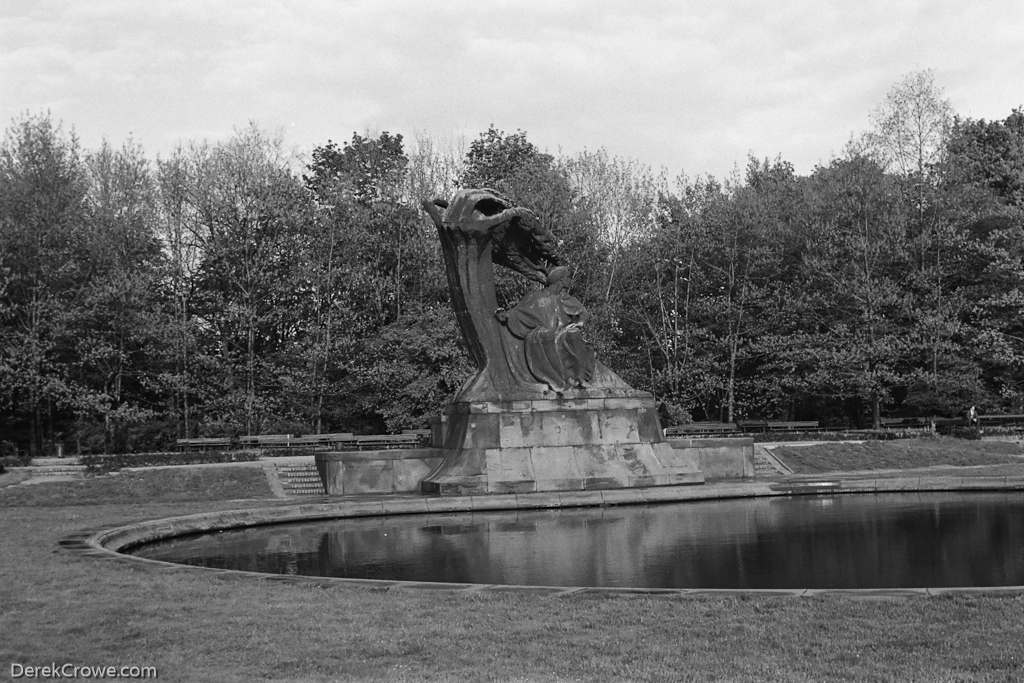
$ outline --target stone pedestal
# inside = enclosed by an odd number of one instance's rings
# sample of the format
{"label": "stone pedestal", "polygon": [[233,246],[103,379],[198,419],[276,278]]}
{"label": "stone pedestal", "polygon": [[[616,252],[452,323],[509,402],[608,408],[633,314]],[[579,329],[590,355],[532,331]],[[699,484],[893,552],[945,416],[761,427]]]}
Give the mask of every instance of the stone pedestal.
{"label": "stone pedestal", "polygon": [[440,424],[443,443],[432,445],[443,447],[444,461],[421,482],[422,492],[445,495],[607,489],[704,483],[694,449],[676,449],[663,438],[653,399],[646,395],[620,397],[457,403],[448,404]]}
{"label": "stone pedestal", "polygon": [[443,461],[442,450],[435,448],[420,448],[371,451],[332,451],[318,452],[313,456],[326,494],[333,495],[408,493],[421,490],[419,484],[422,478],[437,467]]}

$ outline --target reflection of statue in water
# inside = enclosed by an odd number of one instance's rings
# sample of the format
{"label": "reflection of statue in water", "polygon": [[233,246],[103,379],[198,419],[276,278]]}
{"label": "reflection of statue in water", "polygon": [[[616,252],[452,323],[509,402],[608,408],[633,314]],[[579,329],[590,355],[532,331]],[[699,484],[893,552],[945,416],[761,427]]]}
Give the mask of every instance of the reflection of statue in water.
{"label": "reflection of statue in water", "polygon": [[590,316],[581,303],[567,291],[568,269],[561,265],[551,270],[547,277],[544,289],[528,292],[513,309],[497,314],[499,321],[505,324],[511,334],[524,342],[526,364],[534,378],[561,394],[569,387],[584,387],[594,374],[596,358],[592,345],[584,339],[582,328]]}

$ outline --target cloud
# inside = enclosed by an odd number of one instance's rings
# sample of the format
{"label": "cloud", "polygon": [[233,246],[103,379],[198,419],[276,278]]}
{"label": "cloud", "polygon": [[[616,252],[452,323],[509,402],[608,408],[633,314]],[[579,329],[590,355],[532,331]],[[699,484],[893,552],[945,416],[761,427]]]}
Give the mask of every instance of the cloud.
{"label": "cloud", "polygon": [[1010,0],[961,4],[947,0],[893,4],[874,0],[858,3],[707,1],[693,3],[588,1],[446,2],[309,0],[244,2],[93,0],[87,3],[43,2],[7,4],[0,9],[0,115],[9,121],[23,112],[46,109],[76,128],[87,146],[133,134],[149,152],[167,154],[177,142],[205,136],[220,140],[252,119],[270,129],[282,128],[289,144],[305,148],[367,130],[474,137],[492,123],[508,131],[523,128],[540,147],[569,152],[599,148],[674,172],[723,174],[751,153],[760,157],[782,155],[804,173],[842,147],[852,132],[866,129],[869,111],[905,73],[930,67],[960,113],[1001,119],[1020,104],[1019,81],[1024,54],[1017,48],[1024,21]]}

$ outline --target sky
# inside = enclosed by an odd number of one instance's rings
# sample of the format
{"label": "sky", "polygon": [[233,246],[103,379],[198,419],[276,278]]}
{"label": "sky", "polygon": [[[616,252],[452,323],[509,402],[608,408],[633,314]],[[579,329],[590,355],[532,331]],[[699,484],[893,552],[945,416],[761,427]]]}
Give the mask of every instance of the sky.
{"label": "sky", "polygon": [[555,155],[599,150],[672,174],[724,176],[752,156],[790,161],[801,175],[841,153],[846,141],[870,128],[869,114],[905,75],[928,68],[959,116],[1000,120],[1024,104],[1024,5],[1016,0],[776,0],[770,1],[718,0],[505,0],[0,0],[0,124],[4,129],[23,116],[48,112],[91,150],[106,139],[116,146],[132,138],[151,156],[169,156],[179,142],[224,140],[250,123],[283,137],[286,147],[305,155],[318,145],[349,140],[353,134],[401,133],[407,140],[422,134],[447,145],[474,139],[491,124],[507,133],[522,129],[536,146]]}

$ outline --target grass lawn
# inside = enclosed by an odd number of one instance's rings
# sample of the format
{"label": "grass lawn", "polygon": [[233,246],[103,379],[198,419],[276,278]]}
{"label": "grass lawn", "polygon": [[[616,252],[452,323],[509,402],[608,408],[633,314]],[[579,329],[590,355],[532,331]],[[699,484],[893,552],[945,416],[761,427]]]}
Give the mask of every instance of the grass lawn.
{"label": "grass lawn", "polygon": [[99,504],[113,502],[133,504],[242,499],[272,497],[263,469],[257,467],[204,467],[200,468],[171,468],[121,472],[116,474],[75,480],[0,488],[0,507],[44,505],[70,506]]}
{"label": "grass lawn", "polygon": [[[198,481],[156,470],[127,478],[0,488],[0,676],[10,676],[11,663],[156,666],[161,680],[214,681],[424,681],[1007,681],[1024,679],[1024,597],[1012,596],[862,599],[834,596],[812,598],[589,596],[552,597],[534,594],[477,594],[342,587],[320,588],[269,581],[228,579],[200,571],[161,571],[67,553],[55,545],[61,537],[84,528],[221,509],[281,504],[262,489],[249,501],[226,501],[245,489],[224,493],[224,480],[250,468],[200,469]],[[62,503],[66,493],[75,504]]]}
{"label": "grass lawn", "polygon": [[944,437],[936,437],[891,441],[868,441],[861,443],[830,442],[806,446],[779,446],[773,452],[797,473],[811,473],[889,469],[912,469],[928,467],[958,467],[1024,463],[1021,447],[1016,442],[992,441],[973,441]]}

